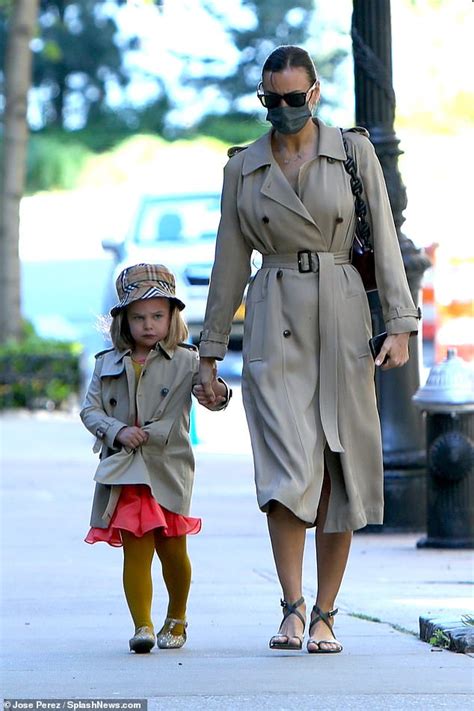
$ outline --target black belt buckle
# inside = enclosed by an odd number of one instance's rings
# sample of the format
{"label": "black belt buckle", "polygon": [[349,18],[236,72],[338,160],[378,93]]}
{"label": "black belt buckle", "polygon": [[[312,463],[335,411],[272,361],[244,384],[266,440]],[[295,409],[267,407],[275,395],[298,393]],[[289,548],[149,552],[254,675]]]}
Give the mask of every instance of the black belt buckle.
{"label": "black belt buckle", "polygon": [[300,273],[309,273],[314,271],[313,264],[313,253],[309,250],[301,250],[297,252],[298,269]]}

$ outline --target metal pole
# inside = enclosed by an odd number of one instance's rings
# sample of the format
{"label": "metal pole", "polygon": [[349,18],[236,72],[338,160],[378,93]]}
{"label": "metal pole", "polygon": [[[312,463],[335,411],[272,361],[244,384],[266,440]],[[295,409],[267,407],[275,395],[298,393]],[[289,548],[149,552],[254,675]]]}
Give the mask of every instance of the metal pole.
{"label": "metal pole", "polygon": [[[356,123],[367,128],[382,166],[411,293],[417,305],[423,273],[431,264],[424,252],[416,247],[401,231],[407,201],[406,190],[398,170],[399,142],[394,130],[395,98],[392,81],[391,34],[390,0],[353,0],[352,35],[354,62]],[[419,355],[416,340],[411,338],[409,363],[402,368],[383,373],[377,371],[376,384],[382,430],[385,478],[385,519],[384,530],[423,530],[425,523],[425,456],[422,420],[411,399],[419,386]],[[384,329],[380,304],[378,297],[370,302],[375,333]]]}

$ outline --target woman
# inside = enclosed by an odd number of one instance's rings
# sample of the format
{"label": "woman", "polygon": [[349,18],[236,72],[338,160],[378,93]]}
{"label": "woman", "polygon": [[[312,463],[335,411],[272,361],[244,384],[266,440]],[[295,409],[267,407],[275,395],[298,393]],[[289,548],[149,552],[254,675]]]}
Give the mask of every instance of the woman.
{"label": "woman", "polygon": [[[383,521],[383,473],[381,440],[374,385],[374,364],[369,351],[371,323],[367,299],[360,276],[349,260],[356,222],[353,196],[344,164],[346,154],[340,130],[311,117],[320,97],[320,83],[310,56],[299,47],[283,46],[274,50],[264,64],[258,94],[273,130],[231,157],[224,171],[222,211],[201,345],[201,382],[212,403],[211,383],[216,376],[215,362],[225,355],[231,323],[250,275],[250,260],[253,249],[263,254],[263,264],[248,288],[244,334],[242,390],[253,450],[258,504],[266,514],[276,567],[283,594],[283,623],[269,644],[272,649],[302,649],[306,612],[302,591],[302,565],[306,528],[316,526],[317,596],[310,616],[307,649],[309,653],[340,653],[342,646],[333,635],[334,607],[347,562],[353,530]],[[344,133],[363,182],[375,255],[377,280],[388,336],[375,364],[385,369],[402,366],[408,359],[408,337],[417,330],[417,313],[409,291],[381,169],[366,131],[360,129]]]}

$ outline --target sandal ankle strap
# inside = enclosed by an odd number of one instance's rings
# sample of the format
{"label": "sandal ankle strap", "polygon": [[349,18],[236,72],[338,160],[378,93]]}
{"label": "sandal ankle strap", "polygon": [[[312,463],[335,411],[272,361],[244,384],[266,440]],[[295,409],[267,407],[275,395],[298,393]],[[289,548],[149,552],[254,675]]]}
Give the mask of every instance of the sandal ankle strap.
{"label": "sandal ankle strap", "polygon": [[188,625],[189,624],[185,621],[187,620],[173,618],[169,617],[165,617],[164,625],[168,624],[170,625],[170,629],[172,629],[177,625],[183,625],[185,629]]}
{"label": "sandal ankle strap", "polygon": [[330,630],[332,633],[332,627],[329,622],[330,618],[335,616],[338,612],[338,608],[334,608],[334,609],[327,612],[324,612],[315,604],[312,609],[311,618],[309,628],[309,632],[311,636],[311,630],[315,625],[318,621],[322,620]]}
{"label": "sandal ankle strap", "polygon": [[296,609],[305,603],[304,597],[300,597],[296,602],[291,603],[281,598],[280,603],[283,609],[283,621],[285,621],[289,615],[293,614],[299,618],[302,623],[304,628],[306,622],[301,613]]}

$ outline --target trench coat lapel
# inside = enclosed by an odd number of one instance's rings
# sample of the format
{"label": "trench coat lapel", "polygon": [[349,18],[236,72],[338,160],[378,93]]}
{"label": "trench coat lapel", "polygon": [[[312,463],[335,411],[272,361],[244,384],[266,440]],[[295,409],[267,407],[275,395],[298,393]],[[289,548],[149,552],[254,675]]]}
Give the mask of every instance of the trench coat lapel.
{"label": "trench coat lapel", "polygon": [[313,225],[317,226],[312,217],[301,201],[296,193],[291,186],[273,157],[271,149],[271,132],[269,132],[248,147],[243,163],[242,170],[242,175],[248,175],[256,170],[265,166],[269,166],[268,167],[261,189],[262,194],[287,208],[302,217]]}
{"label": "trench coat lapel", "polygon": [[[314,225],[319,229],[317,224],[289,183],[272,155],[271,144],[271,130],[247,148],[242,167],[242,175],[246,176],[260,168],[267,166],[267,172],[260,192],[267,197],[281,204]],[[347,156],[345,151],[341,134],[339,128],[326,126],[320,119],[313,119],[318,126],[319,130],[317,157],[323,156],[335,160],[345,160]]]}
{"label": "trench coat lapel", "polygon": [[295,213],[299,215],[317,227],[315,222],[295,191],[291,186],[285,176],[276,162],[274,161],[269,170],[261,190],[262,194],[279,203]]}

